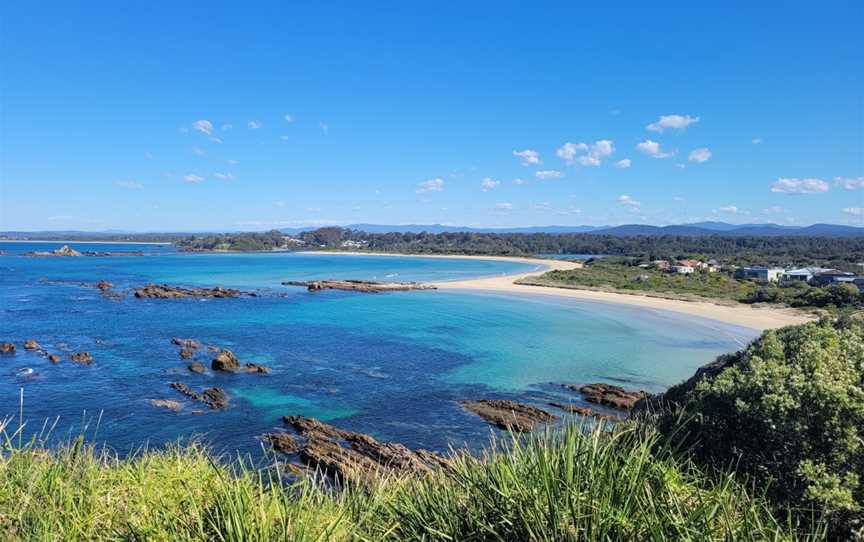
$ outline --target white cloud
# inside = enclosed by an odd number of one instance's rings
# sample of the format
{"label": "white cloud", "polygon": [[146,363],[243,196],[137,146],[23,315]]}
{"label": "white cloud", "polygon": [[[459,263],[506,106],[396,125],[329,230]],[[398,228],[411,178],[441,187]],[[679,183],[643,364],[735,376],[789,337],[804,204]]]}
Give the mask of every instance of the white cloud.
{"label": "white cloud", "polygon": [[739,214],[739,210],[737,206],[731,205],[727,206],[721,207],[717,209],[717,212],[726,214],[730,214],[734,215]]}
{"label": "white cloud", "polygon": [[215,177],[220,180],[229,181],[234,179],[234,175],[231,173],[226,173],[216,172],[218,173],[214,173],[214,177]]}
{"label": "white cloud", "polygon": [[538,151],[530,149],[526,149],[521,151],[513,151],[513,156],[520,158],[521,164],[524,165],[536,165],[541,163]]}
{"label": "white cloud", "polygon": [[857,216],[861,216],[864,215],[864,207],[849,207],[842,209],[842,212],[853,215]]}
{"label": "white cloud", "polygon": [[194,148],[193,146],[192,152],[198,156],[203,156],[207,153],[204,150],[199,147],[195,146]]}
{"label": "white cloud", "polygon": [[516,185],[523,185],[527,184],[527,181],[520,178],[517,178],[513,180],[512,183]]}
{"label": "white cloud", "polygon": [[685,169],[686,169],[687,165],[683,163],[679,163],[675,164],[675,167],[682,170]]}
{"label": "white cloud", "polygon": [[[604,158],[610,156],[614,153],[614,143],[610,140],[598,140],[591,144],[567,142],[556,150],[556,155],[567,163],[568,165],[577,162],[584,166],[599,166]],[[585,154],[579,154],[580,152]]]}
{"label": "white cloud", "polygon": [[688,156],[688,161],[699,163],[703,163],[707,161],[711,158],[712,152],[707,148],[698,148],[691,151]]}
{"label": "white cloud", "polygon": [[214,143],[221,144],[223,143],[222,139],[221,139],[217,137],[210,137],[209,140]]}
{"label": "white cloud", "polygon": [[289,136],[285,135],[283,135],[279,138],[283,141],[289,141]]}
{"label": "white cloud", "polygon": [[255,130],[261,128],[263,124],[259,121],[253,120],[251,120],[247,122],[247,128],[251,130]]}
{"label": "white cloud", "polygon": [[647,139],[635,145],[637,149],[645,154],[659,159],[671,157],[675,155],[675,151],[669,152],[665,152],[661,150],[660,143],[649,139]]}
{"label": "white cloud", "polygon": [[507,212],[513,209],[513,203],[504,202],[502,203],[498,203],[494,206],[496,211],[500,211]]}
{"label": "white cloud", "polygon": [[192,123],[192,129],[199,132],[203,133],[207,135],[212,135],[213,129],[213,125],[210,121],[206,120],[197,120]]}
{"label": "white cloud", "polygon": [[618,197],[617,200],[620,204],[632,207],[637,207],[641,206],[641,202],[633,199],[631,196],[625,194]]}
{"label": "white cloud", "polygon": [[142,189],[143,185],[135,181],[127,180],[117,180],[114,184],[119,187],[132,190]]}
{"label": "white cloud", "polygon": [[672,198],[673,200],[674,201],[680,203],[686,202],[686,198],[680,196],[676,196]]}
{"label": "white cloud", "polygon": [[495,188],[500,185],[500,181],[495,180],[489,177],[481,179],[481,187],[483,191],[488,191]]}
{"label": "white cloud", "polygon": [[285,114],[284,116],[284,120],[289,123],[293,123],[295,119],[292,115],[288,114]]}
{"label": "white cloud", "polygon": [[864,176],[860,177],[835,177],[835,183],[839,186],[847,190],[864,189]]}
{"label": "white cloud", "polygon": [[195,174],[188,174],[183,177],[184,180],[188,182],[197,183],[201,182],[205,180],[204,177]]}
{"label": "white cloud", "polygon": [[239,161],[234,159],[228,159],[227,162],[230,165],[235,165],[239,164]]}
{"label": "white cloud", "polygon": [[221,126],[221,130],[224,132],[228,131],[234,128],[232,124],[224,124]]}
{"label": "white cloud", "polygon": [[763,143],[763,139],[758,137],[751,139],[751,143],[754,145],[759,145]]}
{"label": "white cloud", "polygon": [[779,178],[776,182],[771,185],[771,192],[793,195],[823,193],[829,190],[829,184],[823,180],[815,178],[800,179],[796,178]]}
{"label": "white cloud", "polygon": [[534,203],[530,205],[531,209],[534,210],[547,211],[552,210],[552,206],[551,203],[547,202],[541,202],[537,203]]}
{"label": "white cloud", "polygon": [[688,115],[680,115],[675,114],[671,115],[661,115],[658,120],[646,126],[647,130],[661,133],[668,129],[683,131],[692,124],[699,122],[699,117],[692,117]]}
{"label": "white cloud", "polygon": [[631,167],[632,163],[631,159],[627,158],[620,160],[615,163],[615,167],[619,169],[626,169]]}
{"label": "white cloud", "polygon": [[784,208],[778,205],[774,205],[767,208],[762,211],[766,214],[780,214],[785,212]]}
{"label": "white cloud", "polygon": [[444,180],[440,178],[434,178],[417,184],[416,193],[437,192],[443,191],[444,185]]}
{"label": "white cloud", "polygon": [[535,172],[535,177],[542,180],[550,179],[559,178],[563,177],[563,173],[559,171],[555,170],[543,170]]}
{"label": "white cloud", "polygon": [[329,125],[323,122],[319,122],[319,128],[324,135],[330,134],[329,133]]}

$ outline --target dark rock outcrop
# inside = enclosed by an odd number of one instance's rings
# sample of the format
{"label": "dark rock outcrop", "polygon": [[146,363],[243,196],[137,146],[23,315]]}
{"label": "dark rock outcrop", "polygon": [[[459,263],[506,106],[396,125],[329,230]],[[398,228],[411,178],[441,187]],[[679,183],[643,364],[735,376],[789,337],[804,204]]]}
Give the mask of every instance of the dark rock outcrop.
{"label": "dark rock outcrop", "polygon": [[47,356],[47,357],[50,362],[55,363],[55,364],[60,362],[61,360],[60,356],[56,354],[51,354]]}
{"label": "dark rock outcrop", "polygon": [[331,280],[299,281],[284,281],[281,285],[306,287],[310,291],[317,291],[329,289],[370,293],[374,293],[394,291],[425,290],[436,289],[434,285],[425,284],[413,282],[398,282],[384,283],[360,280]]}
{"label": "dark rock outcrop", "polygon": [[24,348],[27,350],[39,350],[40,346],[38,342],[34,339],[27,339],[24,344]]}
{"label": "dark rock outcrop", "polygon": [[148,284],[135,290],[135,297],[142,298],[174,299],[179,298],[235,298],[244,295],[249,295],[239,290],[219,287],[211,288],[185,288],[172,286],[164,284]]}
{"label": "dark rock outcrop", "polygon": [[579,386],[567,384],[567,388],[578,391],[584,396],[586,401],[621,410],[629,410],[633,408],[637,401],[647,396],[647,392],[627,390],[619,386],[603,383],[596,383],[592,384]]}
{"label": "dark rock outcrop", "polygon": [[265,442],[269,443],[276,451],[287,454],[296,453],[300,448],[300,444],[296,438],[289,433],[270,433],[262,435],[261,439]]}
{"label": "dark rock outcrop", "polygon": [[7,342],[3,343],[0,343],[0,353],[7,354],[12,354],[16,352],[16,347],[14,343]]}
{"label": "dark rock outcrop", "polygon": [[110,282],[105,280],[100,280],[100,281],[96,283],[95,287],[99,290],[103,292],[105,292],[112,289],[114,285]]}
{"label": "dark rock outcrop", "polygon": [[38,257],[80,257],[84,255],[83,253],[71,248],[67,245],[63,245],[63,246],[52,251],[35,251],[24,254],[25,256]]}
{"label": "dark rock outcrop", "polygon": [[569,413],[604,420],[621,420],[618,417],[598,412],[590,408],[580,406],[568,403],[550,402],[549,405]]}
{"label": "dark rock outcrop", "polygon": [[75,353],[71,356],[72,361],[80,364],[89,365],[93,363],[93,357],[89,352],[83,351]]}
{"label": "dark rock outcrop", "polygon": [[212,370],[237,373],[245,372],[248,373],[254,373],[267,374],[271,371],[268,367],[253,363],[242,363],[230,349],[222,349],[211,362],[211,366]]}
{"label": "dark rock outcrop", "polygon": [[531,432],[538,423],[550,423],[558,418],[552,414],[534,406],[507,400],[487,400],[465,400],[459,402],[463,407],[482,418],[489,423],[502,429],[518,432]]}
{"label": "dark rock outcrop", "polygon": [[285,416],[283,421],[304,437],[304,442],[299,447],[299,457],[302,462],[311,468],[317,469],[339,481],[367,483],[380,474],[414,475],[428,472],[447,465],[447,458],[426,450],[412,450],[401,444],[388,442],[381,442],[368,435],[345,431],[315,419],[298,416]]}
{"label": "dark rock outcrop", "polygon": [[188,348],[185,347],[180,350],[179,354],[182,359],[188,359],[192,358],[195,354],[195,350]]}
{"label": "dark rock outcrop", "polygon": [[178,382],[170,383],[171,387],[186,396],[192,399],[203,403],[214,409],[222,409],[227,407],[229,399],[227,395],[223,389],[218,387],[208,388],[199,393],[193,390],[185,384]]}

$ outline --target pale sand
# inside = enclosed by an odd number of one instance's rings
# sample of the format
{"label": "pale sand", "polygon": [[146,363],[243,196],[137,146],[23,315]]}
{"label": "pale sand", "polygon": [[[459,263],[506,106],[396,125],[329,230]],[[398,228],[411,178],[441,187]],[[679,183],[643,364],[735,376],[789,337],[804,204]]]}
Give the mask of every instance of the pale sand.
{"label": "pale sand", "polygon": [[755,307],[743,304],[727,306],[704,301],[689,301],[651,297],[637,293],[633,294],[515,284],[516,280],[540,275],[550,270],[566,270],[580,268],[580,263],[546,259],[492,256],[441,255],[425,255],[355,252],[323,251],[309,251],[308,254],[420,257],[433,258],[498,260],[537,265],[537,269],[531,272],[465,280],[460,280],[434,283],[441,290],[478,290],[495,292],[556,296],[591,301],[628,305],[689,315],[758,330],[763,330],[804,323],[815,320],[815,316],[788,309],[767,307]]}

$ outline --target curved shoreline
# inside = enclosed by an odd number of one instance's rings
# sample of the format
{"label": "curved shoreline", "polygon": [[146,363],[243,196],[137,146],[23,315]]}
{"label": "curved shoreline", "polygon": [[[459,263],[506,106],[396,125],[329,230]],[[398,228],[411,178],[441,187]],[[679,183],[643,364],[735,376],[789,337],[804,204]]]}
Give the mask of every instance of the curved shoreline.
{"label": "curved shoreline", "polygon": [[438,282],[432,283],[440,290],[488,291],[493,292],[553,296],[589,301],[633,306],[704,318],[761,331],[813,321],[816,317],[785,308],[765,307],[756,307],[741,304],[730,306],[720,305],[707,301],[690,301],[660,298],[636,293],[607,292],[570,288],[516,284],[517,280],[541,275],[550,270],[569,270],[579,268],[580,264],[568,261],[501,256],[445,255],[426,255],[366,252],[306,251],[305,254],[406,257],[457,259],[479,259],[534,264],[543,268],[528,272],[481,278]]}

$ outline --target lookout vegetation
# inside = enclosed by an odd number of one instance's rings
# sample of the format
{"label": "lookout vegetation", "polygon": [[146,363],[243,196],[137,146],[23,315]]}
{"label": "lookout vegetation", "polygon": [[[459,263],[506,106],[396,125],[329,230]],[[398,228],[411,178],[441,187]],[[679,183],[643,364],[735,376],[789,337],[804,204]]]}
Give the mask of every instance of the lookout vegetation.
{"label": "lookout vegetation", "polygon": [[323,540],[573,541],[580,540],[864,540],[864,323],[855,315],[767,332],[739,353],[723,356],[665,394],[640,400],[631,419],[612,424],[575,422],[522,437],[505,437],[479,457],[456,451],[438,468],[410,476],[373,476],[335,486],[319,475],[287,476],[293,470],[273,455],[260,465],[232,457],[214,457],[204,445],[195,442],[140,452],[124,459],[79,439],[49,451],[37,440],[22,444],[11,420],[4,425],[4,448],[0,458],[0,540],[113,540],[230,541]]}

